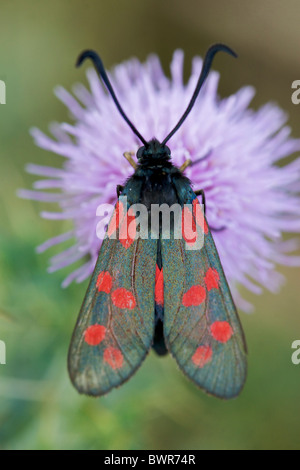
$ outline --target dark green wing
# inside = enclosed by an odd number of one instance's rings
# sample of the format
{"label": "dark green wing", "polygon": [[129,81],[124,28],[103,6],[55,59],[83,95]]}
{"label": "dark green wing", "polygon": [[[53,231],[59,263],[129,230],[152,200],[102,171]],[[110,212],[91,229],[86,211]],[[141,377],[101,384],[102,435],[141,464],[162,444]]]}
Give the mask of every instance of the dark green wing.
{"label": "dark green wing", "polygon": [[205,221],[204,226],[205,231],[203,248],[199,250],[187,250],[185,240],[162,240],[162,261],[164,277],[164,335],[167,348],[174,357],[182,371],[196,384],[210,394],[223,398],[231,398],[237,396],[243,387],[246,377],[247,366],[246,359],[246,346],[243,331],[238,316],[221,264],[213,239]]}
{"label": "dark green wing", "polygon": [[69,374],[74,385],[80,393],[96,396],[102,395],[126,381],[135,371],[139,367],[152,345],[154,330],[154,314],[155,304],[154,299],[157,240],[143,240],[139,238],[135,240],[123,240],[106,238],[103,242],[95,269],[86,294],[73,335],[69,351],[68,362]]}

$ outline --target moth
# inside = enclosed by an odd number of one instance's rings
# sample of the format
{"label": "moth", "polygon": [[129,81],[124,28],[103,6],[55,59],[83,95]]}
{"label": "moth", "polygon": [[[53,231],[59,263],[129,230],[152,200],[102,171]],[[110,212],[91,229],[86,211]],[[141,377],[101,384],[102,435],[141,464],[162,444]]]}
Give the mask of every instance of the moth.
{"label": "moth", "polygon": [[[151,348],[160,356],[170,353],[186,376],[207,393],[225,399],[236,397],[241,391],[245,382],[247,369],[245,337],[240,322],[205,214],[205,196],[203,190],[194,191],[189,180],[183,173],[186,167],[193,162],[187,161],[178,169],[171,161],[171,152],[166,144],[185,121],[193,106],[210,69],[215,54],[220,51],[236,56],[233,50],[222,44],[215,44],[208,49],[194,93],[186,110],[177,124],[161,143],[156,138],[146,141],[125,114],[115,94],[100,58],[94,51],[88,50],[79,55],[77,67],[87,58],[91,59],[120,113],[131,129],[143,144],[137,151],[137,164],[128,151],[124,155],[136,170],[123,186],[117,186],[118,201],[100,250],[98,259],[75,328],[68,353],[68,367],[71,380],[78,392],[93,396],[100,396],[119,386],[131,377],[143,361]],[[204,238],[202,249],[189,249],[187,237],[176,238],[174,234],[177,217],[173,216],[169,238],[163,237],[162,225],[160,221],[155,237],[151,230],[148,238],[136,237],[136,215],[132,210],[133,204],[143,204],[147,209],[149,227],[151,208],[155,205],[179,205],[182,217],[189,214],[191,223]],[[200,204],[197,196],[201,196],[204,209],[200,217],[197,208]]]}

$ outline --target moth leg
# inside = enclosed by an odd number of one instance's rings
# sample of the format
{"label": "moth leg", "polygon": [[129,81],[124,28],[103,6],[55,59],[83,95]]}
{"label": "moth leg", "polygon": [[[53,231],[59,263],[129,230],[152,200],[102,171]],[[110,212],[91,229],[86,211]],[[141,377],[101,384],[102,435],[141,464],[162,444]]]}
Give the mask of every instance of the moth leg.
{"label": "moth leg", "polygon": [[206,204],[205,193],[203,189],[199,189],[201,190],[196,190],[195,193],[197,196],[200,195],[201,195],[202,200],[202,204],[204,207],[204,214],[206,214]]}
{"label": "moth leg", "polygon": [[209,226],[209,227],[211,231],[220,232],[226,229],[226,226],[222,226],[217,228]]}
{"label": "moth leg", "polygon": [[[202,203],[204,207],[204,215],[206,212],[206,203],[205,194],[204,190],[200,189],[202,190],[196,190],[195,193],[197,196],[200,195],[201,195],[202,201]],[[222,226],[217,228],[215,228],[209,225],[209,227],[211,231],[220,232],[226,229],[226,226]]]}
{"label": "moth leg", "polygon": [[189,159],[188,159],[183,163],[179,169],[182,173],[188,166],[193,166],[198,163],[201,162],[210,156],[212,152],[212,150],[209,150],[204,156],[199,158],[199,159],[193,161]]}
{"label": "moth leg", "polygon": [[135,170],[137,168],[137,164],[133,159],[132,157],[134,156],[134,152],[124,152],[123,155]]}
{"label": "moth leg", "polygon": [[117,195],[118,199],[119,198],[124,189],[124,186],[120,185],[117,185],[116,189]]}
{"label": "moth leg", "polygon": [[212,153],[213,150],[212,149],[210,150],[203,156],[193,161],[191,164],[193,167],[196,164],[201,162],[208,158]]}
{"label": "moth leg", "polygon": [[[206,202],[205,193],[203,189],[199,190],[196,190],[195,193],[197,196],[200,195],[202,199],[202,204],[204,207],[204,214],[206,214]],[[221,228],[216,228],[209,226],[210,230],[220,232],[218,231],[222,231],[226,228],[225,226],[219,227]]]}
{"label": "moth leg", "polygon": [[186,168],[192,164],[192,161],[189,159],[188,159],[181,165],[180,169],[179,167],[180,172],[183,172]]}

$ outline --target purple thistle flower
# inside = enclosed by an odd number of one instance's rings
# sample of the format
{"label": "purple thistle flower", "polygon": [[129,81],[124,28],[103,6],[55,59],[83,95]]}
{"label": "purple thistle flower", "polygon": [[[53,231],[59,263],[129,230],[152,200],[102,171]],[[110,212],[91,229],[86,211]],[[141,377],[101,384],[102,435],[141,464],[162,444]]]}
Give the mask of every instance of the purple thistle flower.
{"label": "purple thistle flower", "polygon": [[[207,204],[207,220],[212,227],[227,227],[213,234],[223,266],[237,305],[247,312],[252,306],[240,297],[237,289],[238,283],[257,294],[261,293],[263,287],[276,292],[283,280],[283,276],[274,270],[277,263],[292,266],[300,266],[300,258],[289,254],[298,247],[296,240],[283,241],[283,232],[300,232],[299,180],[300,158],[282,167],[277,166],[277,162],[300,150],[300,139],[291,139],[289,127],[283,127],[287,119],[286,115],[277,105],[267,104],[256,112],[248,108],[255,91],[252,87],[245,87],[227,98],[220,100],[217,94],[219,73],[211,72],[189,117],[168,143],[172,153],[172,160],[178,167],[188,158],[196,163],[184,172],[192,181],[194,189],[205,189]],[[51,128],[54,141],[37,129],[32,130],[36,145],[65,157],[62,169],[30,164],[26,167],[29,173],[44,177],[33,184],[34,191],[20,190],[21,197],[47,202],[57,202],[60,208],[58,212],[43,211],[40,216],[50,219],[70,219],[74,222],[72,230],[47,241],[37,248],[38,253],[70,239],[75,239],[73,246],[50,259],[49,273],[61,269],[88,255],[89,260],[66,278],[62,286],[85,280],[93,271],[101,243],[96,234],[97,217],[96,210],[100,203],[116,203],[116,185],[124,182],[134,170],[123,156],[124,151],[136,151],[142,145],[118,113],[111,98],[104,89],[95,71],[91,69],[87,72],[90,92],[82,84],[74,87],[75,98],[60,86],[56,90],[56,95],[69,108],[75,124],[57,124]],[[193,60],[192,73],[186,86],[183,82],[183,52],[175,51],[171,65],[171,81],[165,76],[156,56],[150,56],[144,65],[134,58],[114,68],[111,80],[122,107],[147,141],[154,137],[162,140],[178,121],[186,107],[194,90],[202,65],[200,57]],[[53,188],[58,192],[46,192]]]}

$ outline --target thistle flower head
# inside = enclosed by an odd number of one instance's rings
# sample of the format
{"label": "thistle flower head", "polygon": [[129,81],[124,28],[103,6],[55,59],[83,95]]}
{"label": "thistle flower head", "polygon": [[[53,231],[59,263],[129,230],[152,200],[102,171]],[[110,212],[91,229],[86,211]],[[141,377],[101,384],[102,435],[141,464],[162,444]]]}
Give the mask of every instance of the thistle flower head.
{"label": "thistle flower head", "polygon": [[[219,74],[211,71],[188,118],[168,143],[174,165],[181,166],[187,158],[194,163],[184,171],[196,189],[204,189],[206,195],[207,219],[210,226],[224,229],[213,233],[217,248],[237,305],[246,311],[252,307],[238,293],[237,286],[241,284],[254,293],[260,294],[263,287],[275,292],[283,281],[282,275],[276,271],[276,264],[300,265],[300,258],[290,254],[297,246],[296,240],[283,241],[283,232],[300,232],[299,176],[300,166],[299,158],[283,166],[276,163],[300,150],[300,139],[291,139],[289,127],[285,126],[287,118],[284,112],[274,104],[267,104],[256,112],[248,108],[254,93],[253,87],[245,87],[227,98],[219,99],[217,92]],[[116,203],[116,186],[123,183],[134,170],[123,156],[124,151],[137,151],[141,144],[117,111],[111,98],[104,89],[95,71],[91,69],[87,72],[89,90],[82,85],[75,86],[72,95],[59,86],[55,94],[70,110],[73,122],[57,124],[51,127],[52,139],[37,129],[31,131],[37,145],[64,157],[61,169],[31,164],[27,166],[27,172],[43,177],[34,183],[34,191],[22,190],[20,196],[45,202],[56,202],[60,209],[56,212],[43,211],[40,216],[50,219],[71,219],[73,229],[47,241],[37,248],[39,252],[70,239],[74,240],[73,245],[50,259],[50,273],[65,267],[86,256],[88,260],[66,278],[62,285],[66,286],[73,281],[81,282],[92,273],[101,243],[96,234],[97,217],[96,210],[101,203]],[[135,58],[115,67],[110,77],[117,96],[124,110],[145,139],[150,140],[154,135],[160,142],[175,125],[188,104],[197,82],[202,65],[201,58],[193,59],[192,72],[187,85],[183,81],[183,53],[176,50],[171,63],[171,80],[166,77],[156,56],[150,56],[144,65]]]}

